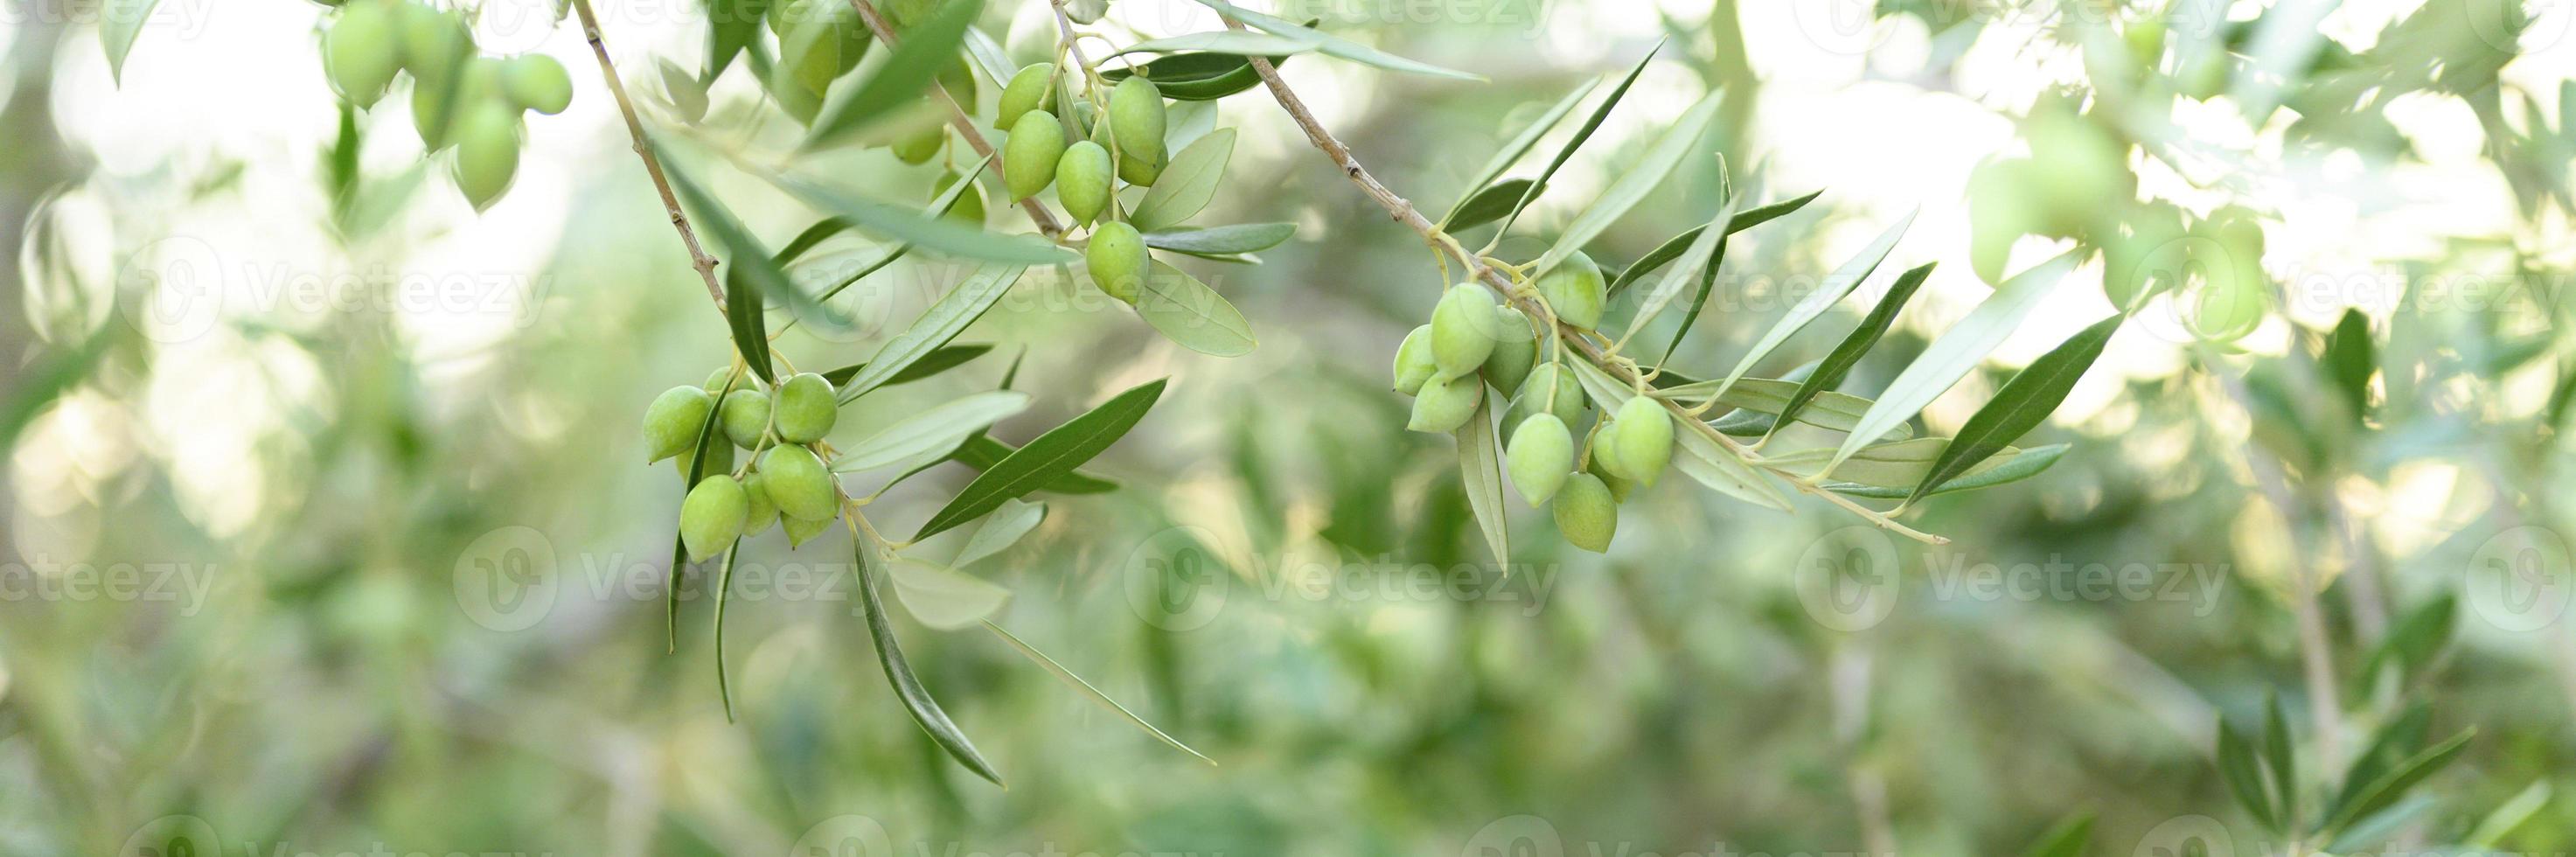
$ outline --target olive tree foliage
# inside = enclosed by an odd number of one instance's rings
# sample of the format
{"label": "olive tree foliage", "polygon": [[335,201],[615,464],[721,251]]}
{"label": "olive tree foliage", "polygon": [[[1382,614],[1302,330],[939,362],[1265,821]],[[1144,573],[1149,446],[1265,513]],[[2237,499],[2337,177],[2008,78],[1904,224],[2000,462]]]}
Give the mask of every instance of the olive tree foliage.
{"label": "olive tree foliage", "polygon": [[[711,561],[717,689],[732,710],[723,649],[725,594],[741,544],[777,528],[789,544],[850,551],[881,669],[912,718],[957,762],[997,784],[1002,778],[921,684],[897,643],[889,602],[933,630],[983,627],[1093,699],[1183,752],[1191,750],[991,621],[1011,592],[968,571],[1037,527],[1059,501],[1119,487],[1083,467],[1149,416],[1169,379],[1137,385],[1016,447],[988,431],[1032,405],[1007,369],[998,387],[919,410],[852,444],[827,439],[838,413],[879,392],[988,358],[997,347],[959,339],[1033,268],[1074,269],[1180,348],[1223,359],[1257,347],[1244,314],[1188,268],[1248,264],[1298,235],[1292,222],[1207,223],[1200,217],[1223,192],[1238,131],[1216,126],[1213,102],[1238,97],[1275,101],[1316,150],[1438,260],[1437,309],[1392,351],[1394,390],[1412,398],[1410,429],[1455,436],[1460,484],[1488,550],[1509,562],[1509,497],[1545,508],[1568,545],[1607,552],[1629,493],[1674,473],[1729,499],[1788,513],[1800,495],[1908,538],[1944,543],[1897,520],[1933,496],[2025,480],[2057,463],[2066,446],[2016,446],[2055,410],[2140,303],[2131,299],[2013,375],[1950,436],[1927,436],[1915,415],[1975,370],[2091,250],[2089,246],[2010,271],[1980,256],[1995,292],[1925,347],[1882,390],[1845,389],[1931,272],[1885,265],[1914,218],[1899,217],[1724,366],[1670,365],[1718,289],[1730,237],[1802,209],[1824,192],[1767,199],[1752,178],[1723,182],[1714,219],[1666,225],[1671,237],[1637,259],[1595,259],[1593,243],[1685,164],[1705,158],[1725,93],[1711,92],[1672,118],[1572,220],[1540,236],[1520,222],[1667,47],[1562,95],[1485,159],[1466,193],[1444,205],[1417,207],[1346,149],[1277,74],[1279,63],[1353,63],[1377,74],[1479,79],[1221,0],[1200,0],[1226,27],[1117,41],[1098,28],[1105,0],[1055,1],[1052,51],[1021,62],[981,26],[1004,11],[976,0],[710,0],[699,67],[616,68],[591,0],[568,0],[564,25],[580,27],[656,191],[735,351],[695,386],[682,380],[647,405],[640,430],[652,461],[671,460],[680,477],[666,616],[676,635],[681,574]],[[325,74],[341,102],[341,134],[325,177],[344,230],[382,224],[385,205],[354,157],[374,104],[406,97],[420,140],[478,209],[509,192],[530,113],[557,114],[573,97],[567,70],[545,56],[485,56],[460,11],[428,0],[338,0],[321,30]],[[866,355],[790,354],[775,343],[787,328],[857,330],[836,296],[906,256],[956,261],[966,274]],[[943,172],[928,202],[880,200],[842,187],[809,163],[850,148],[884,148],[904,163]],[[729,74],[757,84],[763,115],[802,129],[786,151],[745,152],[707,133],[709,90]],[[866,507],[891,487],[943,465],[976,473],[911,533],[881,531]],[[719,169],[756,177],[810,211],[812,225],[791,236],[759,235],[713,190]],[[1856,295],[1874,295],[1819,361],[1765,373],[1774,353]],[[824,283],[793,275],[819,244],[846,233],[881,241],[880,255]],[[111,28],[104,39],[113,66],[135,47],[133,31]],[[1506,254],[1505,237],[1539,239],[1536,256]]]}

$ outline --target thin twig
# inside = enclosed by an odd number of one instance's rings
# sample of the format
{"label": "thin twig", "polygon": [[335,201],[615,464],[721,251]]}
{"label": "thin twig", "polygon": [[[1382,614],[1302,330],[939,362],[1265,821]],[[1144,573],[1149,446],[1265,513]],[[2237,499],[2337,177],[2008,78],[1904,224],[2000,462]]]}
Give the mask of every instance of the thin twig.
{"label": "thin twig", "polygon": [[[996,174],[1008,176],[1002,158],[974,125],[967,109],[939,82],[933,81],[930,89],[951,112],[950,123],[973,150],[980,156],[991,156]],[[897,39],[891,26],[868,0],[851,0],[851,4],[877,39],[890,49],[897,45]],[[1018,202],[1042,234],[1051,239],[1059,238],[1065,230],[1034,196]]]}
{"label": "thin twig", "polygon": [[634,150],[642,161],[663,202],[672,224],[682,240],[711,297],[720,309],[726,304],[724,290],[714,273],[718,262],[702,249],[649,141],[638,115],[606,49],[596,17],[588,0],[572,0],[585,34],[632,138]]}
{"label": "thin twig", "polygon": [[[1267,58],[1250,55],[1249,62],[1271,95],[1305,134],[1313,146],[1327,156],[1355,186],[1390,213],[1392,219],[1420,233],[1426,241],[1457,256],[1468,267],[1468,275],[1529,312],[1548,318],[1544,304],[1529,296],[1517,294],[1512,278],[1464,249],[1455,239],[1420,213],[1407,199],[1393,191],[1371,174],[1352,152],[1316,119],[1299,96],[1290,89]],[[1569,343],[1582,357],[1624,384],[1640,385],[1639,376],[1627,365],[1613,358],[1602,346],[1581,336],[1579,330],[1560,325],[1557,330],[1559,342]],[[1946,544],[1948,539],[1903,526],[1886,515],[1845,498],[1792,480],[1788,481],[1868,520],[1882,528],[1927,544]],[[1714,440],[1729,453],[1748,463],[1756,461],[1739,443],[1717,434]],[[1696,419],[1671,401],[1661,403],[1679,419]],[[1229,17],[1224,20],[1230,29],[1243,30],[1245,25]]]}

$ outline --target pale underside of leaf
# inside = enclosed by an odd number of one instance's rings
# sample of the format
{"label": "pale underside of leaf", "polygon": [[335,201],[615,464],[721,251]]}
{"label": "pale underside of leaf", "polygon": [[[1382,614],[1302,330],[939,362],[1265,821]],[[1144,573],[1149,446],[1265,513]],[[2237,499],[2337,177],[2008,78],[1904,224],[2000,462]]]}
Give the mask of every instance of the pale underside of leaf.
{"label": "pale underside of leaf", "polygon": [[1507,566],[1510,560],[1501,468],[1501,455],[1491,407],[1494,396],[1486,396],[1480,401],[1474,414],[1456,433],[1456,447],[1463,485],[1470,509],[1497,564]]}
{"label": "pale underside of leaf", "polygon": [[[1879,435],[1910,418],[1952,386],[2013,332],[2030,312],[2076,264],[2078,258],[2071,253],[2050,260],[2005,281],[1991,296],[1935,341],[1894,380],[1837,451],[1834,462],[1848,458]],[[1824,473],[1831,475],[1830,463]]]}
{"label": "pale underside of leaf", "polygon": [[1620,179],[1568,225],[1556,243],[1532,265],[1532,276],[1542,276],[1582,248],[1645,197],[1663,185],[1667,175],[1687,156],[1714,118],[1723,93],[1711,92],[1682,114],[1643,155],[1623,166]]}

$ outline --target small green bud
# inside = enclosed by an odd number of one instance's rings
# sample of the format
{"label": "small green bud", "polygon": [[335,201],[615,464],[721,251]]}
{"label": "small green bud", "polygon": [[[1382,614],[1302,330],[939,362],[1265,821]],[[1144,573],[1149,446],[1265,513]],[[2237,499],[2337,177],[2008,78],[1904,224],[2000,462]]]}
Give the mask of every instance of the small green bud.
{"label": "small green bud", "polygon": [[520,153],[520,121],[516,110],[498,103],[486,102],[469,107],[457,130],[453,174],[459,188],[478,211],[487,209],[507,191],[514,180]]}
{"label": "small green bud", "polygon": [[1157,87],[1143,76],[1130,76],[1114,87],[1109,98],[1110,130],[1118,146],[1120,176],[1133,184],[1150,186],[1158,178],[1167,158],[1165,148],[1168,120],[1166,107]]}
{"label": "small green bud", "polygon": [[796,374],[781,383],[775,393],[772,411],[772,418],[779,437],[791,444],[808,444],[821,440],[833,427],[837,418],[838,403],[831,383],[821,375],[809,372]]}
{"label": "small green bud", "polygon": [[1552,515],[1560,533],[1575,547],[1597,553],[1606,553],[1617,528],[1617,502],[1601,479],[1587,472],[1570,475],[1552,500]]}
{"label": "small green bud", "polygon": [[323,37],[323,53],[327,76],[340,95],[360,108],[370,107],[383,96],[400,66],[401,54],[397,40],[397,10],[389,3],[377,0],[344,5]]}
{"label": "small green bud", "polygon": [[1434,376],[1423,384],[1413,404],[1408,429],[1428,433],[1446,433],[1455,431],[1471,420],[1483,394],[1482,384],[1473,377],[1443,378]]}
{"label": "small green bud", "polygon": [[1508,442],[1507,463],[1514,485],[1527,502],[1534,508],[1544,503],[1560,489],[1570,475],[1575,462],[1573,442],[1569,428],[1552,414],[1540,413],[1530,417],[1514,429]]}
{"label": "small green bud", "polygon": [[1538,354],[1538,339],[1529,319],[1518,310],[1508,305],[1496,305],[1496,335],[1495,345],[1482,365],[1485,380],[1506,396],[1516,392],[1533,370]]}
{"label": "small green bud", "polygon": [[1622,405],[1609,431],[1615,435],[1615,454],[1605,462],[1611,473],[1649,487],[1653,486],[1673,455],[1674,429],[1670,413],[1656,400],[1648,396],[1637,396]]}
{"label": "small green bud", "polygon": [[707,478],[690,490],[684,500],[680,520],[681,537],[690,561],[700,561],[726,548],[741,536],[749,513],[749,500],[743,485],[728,475]]}
{"label": "small green bud", "polygon": [[1504,425],[1517,425],[1536,413],[1552,413],[1570,427],[1580,422],[1588,406],[1588,400],[1573,372],[1558,363],[1548,362],[1538,366],[1523,383],[1504,416]]}
{"label": "small green bud", "polygon": [[1139,299],[1144,279],[1150,271],[1150,257],[1139,232],[1129,223],[1113,221],[1102,224],[1094,230],[1086,250],[1087,270],[1091,279],[1104,293],[1132,305]]}
{"label": "small green bud", "polygon": [[779,512],[788,517],[806,520],[831,519],[839,512],[839,496],[836,481],[813,452],[801,446],[772,447],[759,458],[758,468],[764,476],[763,485]]}
{"label": "small green bud", "polygon": [[1033,110],[1045,109],[1052,104],[1056,67],[1052,62],[1040,62],[1021,68],[1008,82],[999,100],[995,126],[998,130],[1009,131],[1021,116]]}
{"label": "small green bud", "polygon": [[1042,191],[1054,181],[1057,166],[1066,148],[1062,125],[1053,114],[1043,110],[1032,110],[1019,118],[1005,143],[1003,167],[1008,188],[1014,203],[1025,200]]}
{"label": "small green bud", "polygon": [[1107,150],[1095,142],[1084,140],[1072,144],[1060,158],[1056,172],[1056,182],[1059,200],[1077,224],[1089,225],[1108,207],[1114,188],[1112,158]]}
{"label": "small green bud", "polygon": [[837,517],[810,521],[781,516],[780,522],[782,529],[787,535],[791,548],[799,546],[826,531],[837,521]]}
{"label": "small green bud", "polygon": [[737,389],[725,395],[720,404],[719,415],[725,436],[735,444],[746,449],[756,448],[767,431],[772,407],[769,397],[753,390]]}
{"label": "small green bud", "polygon": [[648,464],[678,455],[689,450],[714,407],[714,398],[704,390],[696,387],[678,386],[664,391],[648,406],[643,423],[643,434],[648,445]]}
{"label": "small green bud", "polygon": [[937,156],[947,138],[945,125],[933,123],[925,126],[895,141],[890,147],[893,154],[904,163],[915,165],[925,164]]}
{"label": "small green bud", "polygon": [[501,83],[509,99],[519,107],[548,115],[558,114],[568,107],[572,97],[572,83],[565,68],[553,57],[540,54],[528,54],[506,60],[501,72]]}
{"label": "small green bud", "polygon": [[1436,374],[1437,369],[1430,352],[1431,328],[1428,324],[1415,327],[1403,340],[1394,359],[1394,390],[1409,395],[1416,395],[1424,384]]}
{"label": "small green bud", "polygon": [[765,485],[765,477],[756,470],[742,481],[748,501],[748,509],[742,535],[746,537],[756,536],[765,531],[779,519],[777,507],[769,497]]}
{"label": "small green bud", "polygon": [[1469,283],[1450,287],[1436,306],[1431,321],[1432,354],[1440,375],[1449,378],[1465,376],[1478,370],[1494,349],[1498,327],[1493,303],[1481,287]]}
{"label": "small green bud", "polygon": [[1584,330],[1592,330],[1598,326],[1607,302],[1606,281],[1598,265],[1582,252],[1576,252],[1539,279],[1536,287],[1542,299],[1550,306],[1560,322]]}

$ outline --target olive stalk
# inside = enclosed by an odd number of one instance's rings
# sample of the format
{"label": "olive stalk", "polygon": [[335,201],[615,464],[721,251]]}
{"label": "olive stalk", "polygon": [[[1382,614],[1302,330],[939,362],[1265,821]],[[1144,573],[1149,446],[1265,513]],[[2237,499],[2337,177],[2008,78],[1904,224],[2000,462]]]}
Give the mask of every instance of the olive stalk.
{"label": "olive stalk", "polygon": [[[950,109],[950,124],[979,156],[990,156],[997,171],[1006,168],[1001,157],[975,126],[967,109],[943,85],[934,79],[929,90]],[[899,43],[892,28],[869,0],[850,0],[852,6],[875,37],[889,49]],[[1035,198],[1021,200],[1021,205],[1041,233],[1050,239],[1060,241],[1066,230]]]}
{"label": "olive stalk", "polygon": [[[1455,238],[1422,215],[1408,200],[1379,181],[1329,130],[1323,127],[1265,57],[1249,56],[1248,60],[1269,93],[1307,137],[1311,145],[1332,161],[1356,187],[1387,211],[1392,219],[1416,231],[1427,241],[1456,255],[1467,264],[1471,277],[1525,310],[1552,317],[1533,297],[1517,295],[1513,279],[1477,255],[1468,253]],[[1658,399],[1662,406],[1726,451],[1783,479],[1802,492],[1817,496],[1888,531],[1928,544],[1947,544],[1947,538],[1914,530],[1875,510],[1801,479],[1780,466],[1770,464],[1670,401]],[[1637,369],[1601,345],[1559,325],[1555,338],[1571,345],[1578,354],[1617,380],[1634,385],[1642,385]],[[1246,25],[1230,16],[1223,16],[1229,29],[1244,30]]]}
{"label": "olive stalk", "polygon": [[572,4],[581,21],[585,38],[591,48],[632,139],[633,149],[642,161],[664,204],[666,211],[685,246],[712,299],[721,310],[725,302],[724,289],[715,276],[716,260],[703,250],[692,227],[663,171],[658,157],[652,147],[637,113],[605,47],[601,31],[589,0],[572,0]]}

